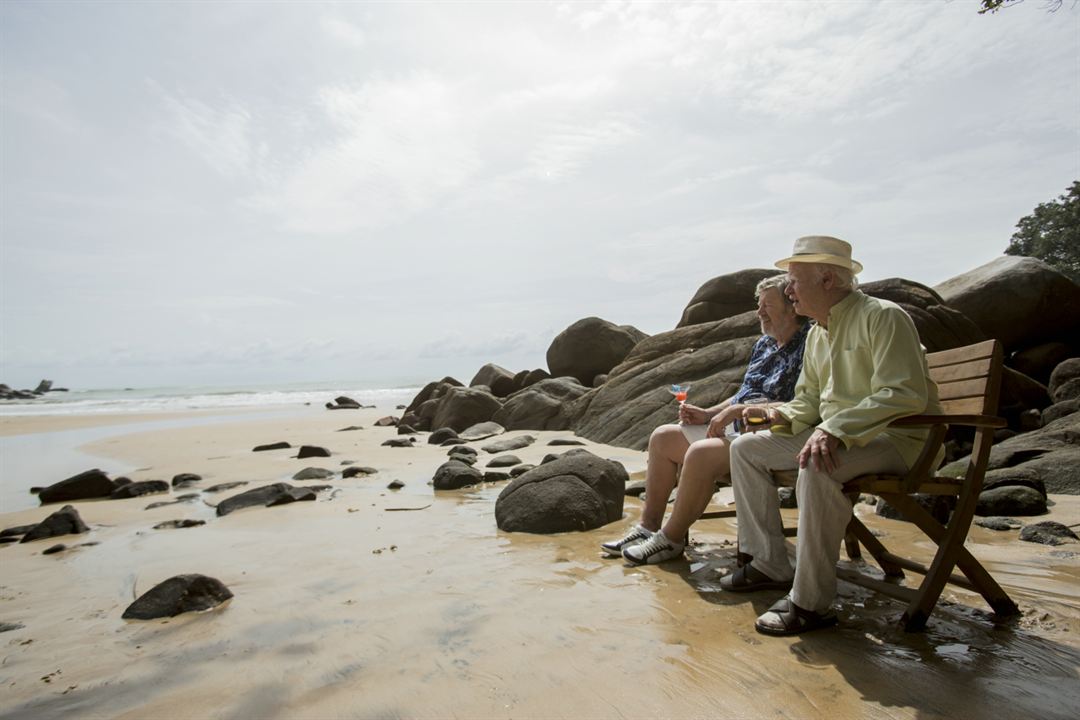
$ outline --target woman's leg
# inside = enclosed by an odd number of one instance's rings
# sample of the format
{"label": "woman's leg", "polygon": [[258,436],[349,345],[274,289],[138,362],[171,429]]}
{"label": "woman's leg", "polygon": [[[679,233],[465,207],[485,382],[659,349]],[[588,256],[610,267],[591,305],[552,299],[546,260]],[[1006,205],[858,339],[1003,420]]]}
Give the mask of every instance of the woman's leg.
{"label": "woman's leg", "polygon": [[658,531],[662,525],[668,499],[676,483],[676,473],[690,445],[678,424],[670,424],[657,427],[650,437],[648,448],[648,461],[646,476],[645,502],[640,521],[643,526],[652,531]]}
{"label": "woman's leg", "polygon": [[715,491],[717,477],[727,475],[730,468],[730,447],[727,438],[708,438],[693,443],[685,453],[679,484],[679,489],[672,513],[663,529],[664,535],[677,544],[683,541],[691,525],[701,516]]}

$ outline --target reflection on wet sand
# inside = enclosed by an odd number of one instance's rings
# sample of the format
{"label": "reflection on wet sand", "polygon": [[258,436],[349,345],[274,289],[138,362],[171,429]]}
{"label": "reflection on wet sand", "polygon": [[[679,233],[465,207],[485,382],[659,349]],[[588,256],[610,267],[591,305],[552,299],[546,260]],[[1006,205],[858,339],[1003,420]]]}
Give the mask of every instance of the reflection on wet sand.
{"label": "reflection on wet sand", "polygon": [[[902,605],[841,582],[840,627],[787,640],[756,635],[752,620],[776,599],[776,593],[724,594],[716,581],[734,566],[735,521],[712,521],[694,529],[689,561],[637,569],[599,555],[598,542],[619,534],[637,519],[638,501],[629,499],[624,520],[591,532],[544,536],[502,533],[495,528],[493,506],[502,484],[438,495],[414,481],[398,495],[386,492],[384,479],[343,485],[335,499],[238,512],[194,530],[150,531],[177,508],[144,511],[145,501],[87,504],[85,512],[100,546],[46,558],[24,547],[4,548],[2,621],[22,620],[28,628],[0,635],[0,717],[224,718],[443,717],[841,717],[1074,717],[1079,701],[1080,568],[1074,547],[1028,547],[978,528],[968,546],[1009,590],[1025,615],[997,624],[974,594],[950,589],[923,634],[905,634],[897,625]],[[218,576],[236,595],[226,609],[157,622],[124,622],[119,615],[135,593],[172,574],[187,571]],[[866,521],[902,550],[930,552],[904,523],[869,517]],[[422,476],[444,451],[417,447],[400,466],[402,477]],[[428,505],[415,512],[386,512],[386,508]],[[207,457],[224,453],[219,447],[206,447]]]}

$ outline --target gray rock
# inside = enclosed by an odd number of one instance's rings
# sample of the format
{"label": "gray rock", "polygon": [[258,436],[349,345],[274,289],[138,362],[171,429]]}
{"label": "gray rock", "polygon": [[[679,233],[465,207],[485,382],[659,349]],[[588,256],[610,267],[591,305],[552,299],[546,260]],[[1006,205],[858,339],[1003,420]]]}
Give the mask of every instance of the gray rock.
{"label": "gray rock", "polygon": [[384,446],[404,448],[414,447],[415,437],[399,437],[389,439],[380,444]]}
{"label": "gray rock", "polygon": [[363,466],[350,466],[343,471],[342,476],[344,478],[350,478],[360,476],[365,476],[375,474],[379,471],[373,467]]}
{"label": "gray rock", "polygon": [[1080,379],[1080,358],[1073,357],[1063,361],[1056,366],[1051,373],[1048,385],[1048,390],[1056,403],[1064,400],[1075,399],[1077,395],[1070,384]]}
{"label": "gray rock", "polygon": [[478,462],[478,458],[475,454],[471,455],[467,454],[457,454],[451,453],[448,457],[453,460],[472,466]]}
{"label": "gray rock", "polygon": [[531,464],[523,463],[523,464],[512,467],[509,472],[510,477],[514,478],[532,469],[537,466]]}
{"label": "gray rock", "polygon": [[305,480],[327,479],[334,477],[336,473],[332,470],[315,467],[307,467],[293,475],[291,479],[300,481]]}
{"label": "gray rock", "polygon": [[459,433],[472,425],[491,420],[493,416],[502,406],[501,401],[490,393],[474,388],[450,387],[439,400],[431,420],[431,427],[450,427]]}
{"label": "gray rock", "polygon": [[153,526],[153,529],[181,529],[201,526],[206,524],[205,520],[187,519],[178,519],[174,520],[164,521]]}
{"label": "gray rock", "polygon": [[574,323],[557,335],[548,348],[546,356],[548,368],[553,376],[573,376],[581,385],[589,385],[597,374],[607,373],[627,356],[637,343],[648,336],[635,328],[628,326],[618,326],[608,321],[595,317],[588,317]]}
{"label": "gray rock", "polygon": [[503,439],[481,447],[484,452],[492,454],[502,453],[524,448],[531,445],[535,442],[536,438],[530,435],[523,435],[516,437]]}
{"label": "gray rock", "polygon": [[440,466],[436,471],[433,477],[433,485],[436,490],[453,490],[481,483],[484,479],[480,471],[468,465],[455,459],[451,459]]}
{"label": "gray rock", "polygon": [[456,431],[452,428],[447,427],[443,427],[436,430],[432,431],[427,440],[428,444],[439,444],[450,439],[455,439],[459,437]]}
{"label": "gray rock", "polygon": [[477,456],[478,452],[475,448],[467,446],[455,446],[447,453],[449,456],[458,455],[468,455]]}
{"label": "gray rock", "polygon": [[1039,515],[1047,513],[1046,497],[1032,488],[1020,486],[1000,486],[980,493],[975,512],[981,516],[1018,515],[1023,516]]}
{"label": "gray rock", "polygon": [[462,440],[471,442],[485,439],[502,434],[506,431],[506,428],[496,422],[488,421],[486,422],[478,423],[467,428],[458,435]]}
{"label": "gray rock", "polygon": [[487,464],[487,468],[494,468],[509,467],[520,464],[522,461],[517,456],[509,454],[493,457]]}
{"label": "gray rock", "polygon": [[[258,506],[268,507],[277,504],[292,502],[298,499],[315,499],[314,488],[296,488],[286,483],[275,483],[270,485],[252,489],[225,499],[216,506],[216,515],[224,516],[242,508]],[[298,494],[293,491],[302,491]]]}
{"label": "gray rock", "polygon": [[1042,412],[1042,425],[1045,426],[1061,418],[1074,413],[1080,410],[1080,398],[1077,398],[1056,403],[1046,408]]}
{"label": "gray rock", "polygon": [[299,459],[303,459],[311,457],[330,457],[331,455],[330,451],[323,447],[306,445],[302,445],[299,449],[297,457]]}
{"label": "gray rock", "polygon": [[502,482],[510,479],[511,475],[508,472],[496,470],[486,470],[483,475],[483,481],[486,483]]}
{"label": "gray rock", "polygon": [[777,490],[780,508],[790,509],[798,507],[795,489],[790,487],[779,487]]}
{"label": "gray rock", "polygon": [[[943,524],[948,521],[955,503],[955,498],[946,496],[939,496],[924,494],[915,494],[913,497],[917,503],[927,511],[939,522]],[[875,509],[876,514],[881,517],[897,520],[908,521],[898,509],[883,498],[879,497]]]}
{"label": "gray rock", "polygon": [[82,520],[77,510],[72,505],[67,505],[54,512],[24,534],[20,542],[24,543],[69,534],[80,534],[90,531]]}
{"label": "gray rock", "polygon": [[586,444],[580,440],[564,438],[554,438],[547,443],[548,446],[583,446]]}
{"label": "gray rock", "polygon": [[404,488],[405,484],[399,479],[394,479],[387,485],[387,489],[394,490],[398,490]]}
{"label": "gray rock", "polygon": [[217,493],[241,487],[249,483],[249,481],[232,481],[230,482],[216,484],[205,489],[204,492],[209,493]]}
{"label": "gray rock", "polygon": [[282,449],[288,449],[292,446],[287,442],[282,441],[282,442],[260,445],[253,448],[253,452],[259,452]]}
{"label": "gray rock", "polygon": [[970,318],[987,336],[1000,339],[1008,351],[1026,348],[1044,342],[1054,342],[1080,335],[1080,286],[1044,262],[1030,257],[1003,256],[991,262],[940,284],[935,288],[949,305]]}
{"label": "gray rock", "polygon": [[25,628],[25,625],[21,623],[16,623],[0,622],[0,632],[5,632],[12,631]]}
{"label": "gray rock", "polygon": [[980,518],[974,519],[974,524],[985,528],[997,531],[1006,531],[1016,529],[1022,526],[1022,523],[1010,517],[994,516]]}
{"label": "gray rock", "polygon": [[172,487],[177,488],[183,488],[199,482],[203,479],[200,475],[192,473],[181,473],[176,475],[172,479]]}
{"label": "gray rock", "polygon": [[83,472],[44,488],[39,491],[38,496],[41,504],[46,504],[86,499],[108,497],[116,488],[115,484],[107,476],[104,472],[98,469],[91,469]]}
{"label": "gray rock", "polygon": [[644,496],[646,489],[646,484],[645,480],[638,480],[627,484],[623,493],[628,497],[636,497],[640,498]]}
{"label": "gray rock", "polygon": [[372,424],[376,427],[390,427],[398,425],[400,421],[400,418],[393,416],[385,416],[380,418]]}
{"label": "gray rock", "polygon": [[679,328],[702,323],[718,321],[747,312],[756,311],[757,305],[754,295],[755,288],[761,280],[782,273],[775,269],[748,269],[710,279],[699,288],[686,306],[676,327]]}
{"label": "gray rock", "polygon": [[336,432],[344,432],[362,430],[364,429],[363,426],[358,426],[352,425],[354,426],[349,426],[336,430]]}
{"label": "gray rock", "polygon": [[231,591],[217,579],[197,574],[186,574],[172,577],[149,590],[127,607],[122,616],[125,619],[136,619],[147,620],[165,617],[172,617],[182,613],[208,610],[217,606],[233,597]]}
{"label": "gray rock", "polygon": [[170,491],[169,484],[162,480],[151,480],[147,481],[133,482],[119,487],[111,493],[110,499],[121,499],[132,498],[150,494],[161,493],[166,493]]}
{"label": "gray rock", "polygon": [[38,525],[36,523],[28,525],[13,526],[0,531],[0,538],[18,537],[24,535]]}
{"label": "gray rock", "polygon": [[[1036,478],[1043,483],[1047,493],[1080,495],[1080,414],[1074,413],[1057,419],[1038,430],[1018,435],[992,447],[988,463],[987,482],[993,481],[1000,476],[1011,476],[1019,479]],[[940,474],[952,477],[962,477],[968,459],[964,458],[941,468]]]}
{"label": "gray rock", "polygon": [[515,478],[499,495],[495,508],[496,526],[505,531],[540,533],[551,533],[592,529],[620,519],[622,515],[625,486],[628,478],[625,468],[621,464],[602,459],[584,450],[572,450],[556,460],[533,469]]}
{"label": "gray rock", "polygon": [[1020,540],[1052,545],[1060,545],[1078,539],[1077,535],[1068,527],[1056,521],[1045,521],[1024,526],[1020,532]]}
{"label": "gray rock", "polygon": [[517,389],[514,382],[515,374],[504,368],[493,363],[489,363],[480,369],[469,384],[473,387],[480,385],[487,386],[495,397],[505,397]]}
{"label": "gray rock", "polygon": [[581,397],[589,390],[572,377],[560,377],[543,380],[510,396],[499,411],[495,413],[494,420],[509,429],[514,430],[526,429],[541,430],[563,430],[569,428],[569,419],[563,411],[568,403]]}
{"label": "gray rock", "polygon": [[63,551],[67,549],[66,545],[61,543],[52,546],[43,551],[42,550],[42,555],[49,555],[58,553]]}
{"label": "gray rock", "polygon": [[431,421],[440,398],[452,387],[462,387],[461,383],[448,375],[441,380],[428,383],[413,399],[404,411],[401,420],[418,430],[425,431],[430,430],[433,426]]}

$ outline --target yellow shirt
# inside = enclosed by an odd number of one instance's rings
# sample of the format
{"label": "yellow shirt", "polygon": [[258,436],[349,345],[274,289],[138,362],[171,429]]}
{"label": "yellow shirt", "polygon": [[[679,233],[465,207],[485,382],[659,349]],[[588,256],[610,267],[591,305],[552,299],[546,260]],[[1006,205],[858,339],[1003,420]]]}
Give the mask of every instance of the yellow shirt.
{"label": "yellow shirt", "polygon": [[[887,428],[890,422],[904,416],[941,412],[935,383],[929,377],[925,354],[913,321],[901,307],[892,302],[867,296],[856,289],[829,310],[828,329],[819,325],[814,326],[807,337],[802,368],[793,399],[777,409],[791,424],[788,432],[796,434],[816,425],[837,438],[848,448],[864,446],[880,434],[891,442],[910,467],[920,453],[929,430],[916,428]],[[786,434],[784,427],[776,427],[777,434]]]}

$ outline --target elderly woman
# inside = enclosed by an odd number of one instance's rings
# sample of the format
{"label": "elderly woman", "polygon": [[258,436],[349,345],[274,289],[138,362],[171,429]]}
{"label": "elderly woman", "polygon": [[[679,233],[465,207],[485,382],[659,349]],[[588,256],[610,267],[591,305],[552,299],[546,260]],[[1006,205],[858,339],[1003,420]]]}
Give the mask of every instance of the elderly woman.
{"label": "elderly woman", "polygon": [[[754,345],[743,384],[735,395],[708,409],[685,404],[680,409],[680,424],[663,425],[652,433],[648,446],[645,503],[639,523],[620,539],[601,544],[603,551],[612,556],[620,555],[633,564],[654,564],[681,557],[688,539],[689,527],[704,511],[715,490],[715,478],[728,475],[730,440],[725,433],[727,427],[743,417],[746,399],[761,395],[778,402],[791,400],[801,368],[803,351],[809,323],[797,315],[787,293],[788,275],[765,278],[757,286],[758,315],[763,335]],[[676,474],[680,465],[679,490],[671,516],[661,529],[668,498],[676,483]]]}

